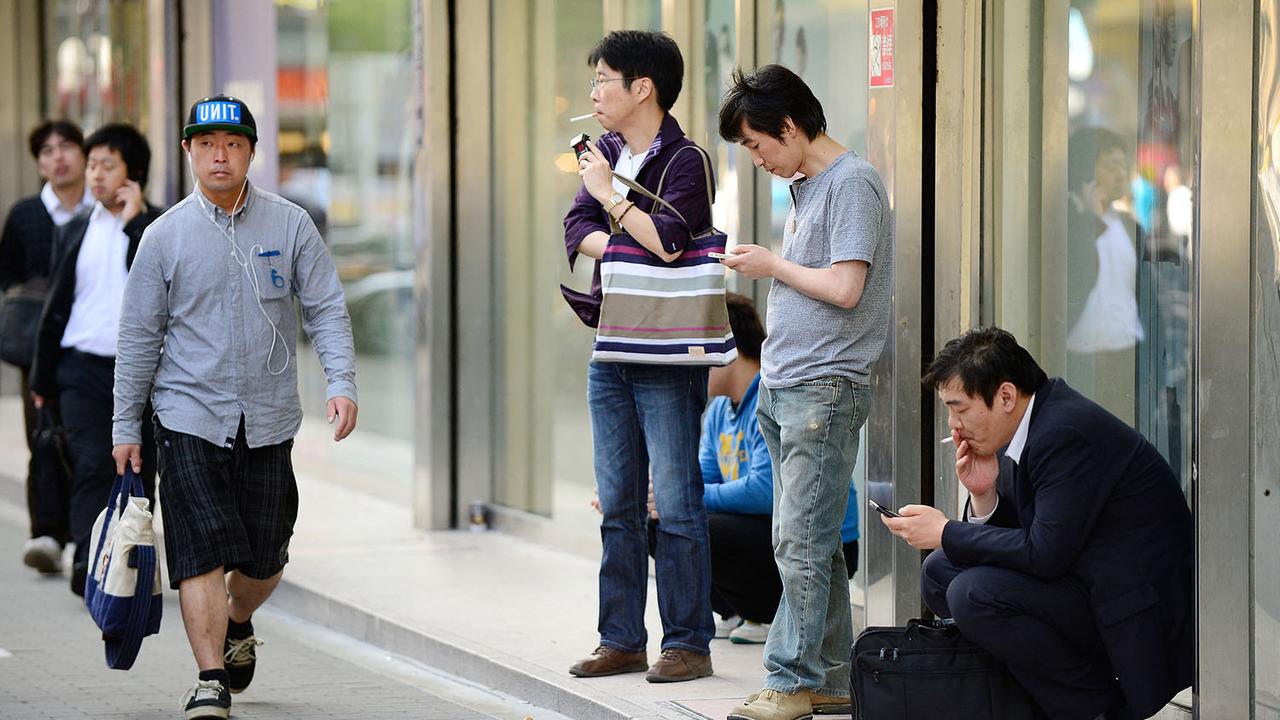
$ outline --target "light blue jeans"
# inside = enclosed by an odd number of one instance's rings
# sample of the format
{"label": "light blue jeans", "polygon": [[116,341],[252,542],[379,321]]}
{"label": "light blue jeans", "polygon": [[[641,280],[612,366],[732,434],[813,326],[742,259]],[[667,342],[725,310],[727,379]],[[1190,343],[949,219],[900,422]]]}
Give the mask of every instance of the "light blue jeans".
{"label": "light blue jeans", "polygon": [[834,696],[850,696],[849,656],[853,638],[849,590],[840,532],[858,451],[859,433],[868,416],[871,387],[835,377],[810,381],[793,387],[773,389],[762,386],[756,414],[772,460],[774,491],[773,516],[773,552],[783,584],[782,598],[766,642],[763,664],[769,673],[763,687],[789,693],[804,689]]}

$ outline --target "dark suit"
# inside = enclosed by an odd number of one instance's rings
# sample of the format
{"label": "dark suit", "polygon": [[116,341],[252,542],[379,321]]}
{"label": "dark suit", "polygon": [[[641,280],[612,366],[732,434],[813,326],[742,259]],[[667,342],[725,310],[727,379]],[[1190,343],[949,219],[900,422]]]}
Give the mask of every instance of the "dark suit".
{"label": "dark suit", "polygon": [[[82,213],[55,231],[55,244],[59,251],[46,304],[42,313],[31,374],[31,387],[38,394],[57,401],[67,435],[67,448],[72,470],[70,506],[70,531],[76,546],[75,561],[80,564],[88,558],[88,542],[94,521],[105,506],[115,474],[111,440],[113,405],[114,357],[103,357],[62,347],[61,343],[75,303],[77,268],[81,247],[89,226],[91,211]],[[131,267],[145,228],[161,214],[157,208],[147,206],[123,228],[128,240],[125,271]],[[143,450],[143,480],[149,497],[153,498],[155,468],[154,443],[146,431]]]}
{"label": "dark suit", "polygon": [[[40,196],[34,195],[21,200],[14,205],[7,216],[0,237],[0,293],[34,278],[47,278],[51,272],[55,224]],[[30,392],[30,366],[20,367],[20,389],[24,413],[24,429],[30,453],[27,478],[27,498],[31,537],[50,536],[63,545],[71,539],[68,526],[69,480],[60,463],[40,463],[41,453],[36,449],[34,432],[37,426],[37,413]]]}
{"label": "dark suit", "polygon": [[921,582],[927,605],[941,617],[954,617],[962,633],[1005,661],[1012,672],[1052,718],[1091,718],[1108,709],[1113,716],[1147,718],[1192,681],[1194,654],[1193,523],[1184,496],[1167,462],[1139,433],[1056,378],[1037,390],[1024,451],[1016,462],[1000,452],[999,505],[986,525],[951,520],[944,529],[941,550],[927,558]]}

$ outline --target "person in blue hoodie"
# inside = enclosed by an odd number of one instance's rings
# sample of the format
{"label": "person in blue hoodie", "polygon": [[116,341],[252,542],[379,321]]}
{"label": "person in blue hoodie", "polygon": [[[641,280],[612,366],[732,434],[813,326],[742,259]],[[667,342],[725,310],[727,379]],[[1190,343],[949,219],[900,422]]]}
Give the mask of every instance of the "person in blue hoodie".
{"label": "person in blue hoodie", "polygon": [[[726,297],[731,326],[738,348],[738,358],[727,366],[711,368],[708,381],[708,395],[711,399],[704,414],[700,450],[705,505],[709,518],[712,576],[711,607],[718,614],[716,636],[737,643],[764,643],[780,601],[783,586],[773,556],[772,538],[773,480],[771,460],[757,422],[756,407],[760,377],[760,353],[766,332],[750,298],[731,292]],[[859,534],[856,490],[851,486],[846,515],[840,532],[849,578],[857,571]],[[651,528],[657,520],[651,503]]]}

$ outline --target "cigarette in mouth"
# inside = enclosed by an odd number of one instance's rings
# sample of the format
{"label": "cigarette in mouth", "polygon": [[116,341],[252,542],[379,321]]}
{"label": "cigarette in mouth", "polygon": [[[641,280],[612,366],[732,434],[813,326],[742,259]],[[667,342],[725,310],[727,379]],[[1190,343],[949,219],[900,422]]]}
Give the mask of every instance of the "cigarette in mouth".
{"label": "cigarette in mouth", "polygon": [[939,444],[953,444],[954,440],[952,436],[946,436],[939,441]]}
{"label": "cigarette in mouth", "polygon": [[593,118],[595,113],[590,113],[568,118],[570,123],[577,122]]}

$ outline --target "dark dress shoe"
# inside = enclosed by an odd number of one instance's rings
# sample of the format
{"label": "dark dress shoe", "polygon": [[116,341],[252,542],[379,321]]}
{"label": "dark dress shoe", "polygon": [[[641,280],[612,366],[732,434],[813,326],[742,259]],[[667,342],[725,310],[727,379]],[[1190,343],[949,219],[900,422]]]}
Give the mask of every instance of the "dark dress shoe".
{"label": "dark dress shoe", "polygon": [[70,581],[71,591],[76,595],[83,597],[85,593],[85,588],[87,579],[88,565],[87,561],[76,561],[73,565]]}
{"label": "dark dress shoe", "polygon": [[648,668],[647,657],[644,652],[628,653],[612,647],[600,645],[587,657],[574,664],[569,670],[570,674],[579,677],[599,677],[627,673],[644,671]]}
{"label": "dark dress shoe", "polygon": [[659,659],[649,670],[645,679],[652,683],[681,682],[709,676],[713,674],[712,664],[709,655],[701,655],[688,650],[677,648],[665,648]]}

